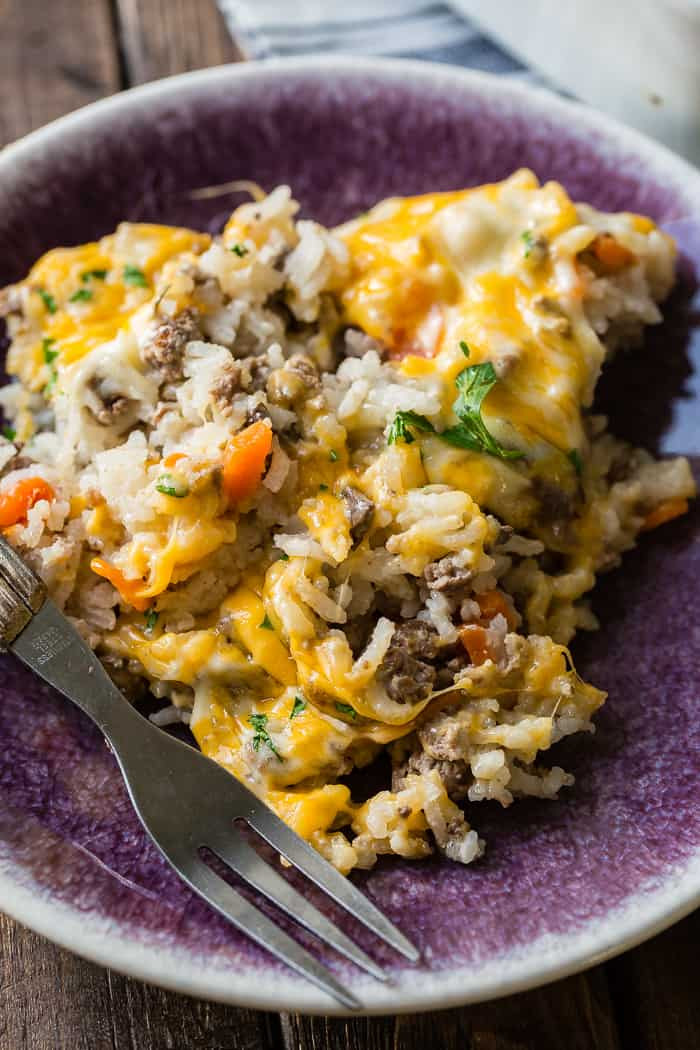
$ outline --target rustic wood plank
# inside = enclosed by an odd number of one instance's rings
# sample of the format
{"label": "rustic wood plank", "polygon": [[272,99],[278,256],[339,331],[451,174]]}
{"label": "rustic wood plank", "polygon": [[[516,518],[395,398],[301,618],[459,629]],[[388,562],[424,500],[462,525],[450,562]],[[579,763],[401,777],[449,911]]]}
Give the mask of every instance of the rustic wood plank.
{"label": "rustic wood plank", "polygon": [[234,43],[213,0],[128,0],[116,0],[124,67],[130,84],[141,83],[172,74],[238,60],[242,56]]}
{"label": "rustic wood plank", "polygon": [[573,977],[548,987],[505,999],[461,1009],[429,1014],[374,1018],[338,1019],[282,1015],[282,1029],[287,1050],[460,1050],[562,1050],[619,1050],[620,1045],[603,969],[597,968],[589,973]]}
{"label": "rustic wood plank", "polygon": [[277,1016],[193,1000],[118,975],[75,957],[0,915],[0,1050],[178,1050],[277,1050],[281,1042]]}
{"label": "rustic wood plank", "polygon": [[69,111],[117,90],[120,85],[115,36],[109,0],[50,0],[0,0],[0,146]]}
{"label": "rustic wood plank", "polygon": [[700,910],[682,922],[633,951],[626,953],[608,964],[607,968],[612,997],[616,1008],[623,1045],[639,1050],[689,1050],[700,1045],[700,997],[697,992],[698,948],[700,941]]}

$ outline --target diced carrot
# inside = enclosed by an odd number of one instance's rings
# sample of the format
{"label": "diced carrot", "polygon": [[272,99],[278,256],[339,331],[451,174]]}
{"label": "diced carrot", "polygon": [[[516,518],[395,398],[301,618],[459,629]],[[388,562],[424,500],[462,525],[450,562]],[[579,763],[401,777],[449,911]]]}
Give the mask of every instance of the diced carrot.
{"label": "diced carrot", "polygon": [[460,640],[467,652],[473,664],[478,665],[482,664],[491,657],[488,647],[487,634],[485,629],[481,626],[477,624],[468,624],[461,628],[459,632]]}
{"label": "diced carrot", "polygon": [[593,254],[601,265],[605,272],[610,273],[618,272],[636,261],[636,256],[611,234],[603,233],[595,237],[587,249]]}
{"label": "diced carrot", "polygon": [[223,477],[223,490],[230,503],[239,503],[250,497],[254,493],[264,474],[266,460],[271,450],[272,442],[272,430],[264,421],[258,421],[236,434],[229,442],[224,454]]}
{"label": "diced carrot", "polygon": [[640,531],[649,531],[688,512],[688,500],[678,498],[667,500],[658,505],[654,510],[647,515],[641,527]]}
{"label": "diced carrot", "polygon": [[496,615],[500,614],[506,619],[509,629],[512,630],[517,626],[517,619],[513,608],[511,604],[501,591],[497,590],[492,590],[476,596],[476,599],[484,619],[488,621],[492,620]]}
{"label": "diced carrot", "polygon": [[176,452],[172,453],[163,460],[163,467],[170,468],[175,466],[178,461],[186,457],[183,453]]}
{"label": "diced carrot", "polygon": [[125,603],[130,605],[138,611],[146,611],[152,603],[152,599],[148,597],[141,597],[138,593],[144,585],[142,580],[127,579],[119,569],[100,557],[96,557],[91,560],[90,568],[98,575],[110,581],[117,590]]}
{"label": "diced carrot", "polygon": [[42,477],[33,477],[20,480],[8,491],[0,493],[0,528],[6,528],[26,520],[28,512],[36,503],[42,500],[52,501],[55,497],[54,489]]}

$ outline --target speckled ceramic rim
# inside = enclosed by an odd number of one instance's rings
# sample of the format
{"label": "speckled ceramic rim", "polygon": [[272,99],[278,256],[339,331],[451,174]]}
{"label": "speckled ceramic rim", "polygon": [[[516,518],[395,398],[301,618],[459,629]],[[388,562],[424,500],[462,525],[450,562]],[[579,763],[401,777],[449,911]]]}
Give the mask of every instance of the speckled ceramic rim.
{"label": "speckled ceramic rim", "polygon": [[[546,92],[489,75],[428,63],[336,57],[332,56],[232,65],[186,74],[140,87],[94,104],[49,125],[0,151],[0,173],[11,178],[63,137],[86,133],[114,117],[141,111],[163,96],[194,99],[224,85],[265,83],[294,74],[308,78],[333,76],[371,78],[389,85],[409,81],[412,86],[468,93],[492,103],[501,103],[531,119],[545,116],[556,124],[596,137],[596,149],[621,156],[633,154],[657,182],[665,182],[687,207],[687,216],[700,215],[700,174],[686,162],[640,134],[578,104],[562,100]],[[392,1013],[441,1008],[498,997],[563,977],[614,956],[678,921],[700,904],[700,852],[657,884],[632,894],[622,906],[574,933],[544,936],[526,947],[469,968],[425,972],[406,971],[389,987],[370,982],[353,984],[369,1013]],[[218,967],[183,950],[144,944],[126,930],[116,936],[114,924],[99,916],[83,914],[47,895],[27,880],[27,874],[5,863],[0,869],[0,901],[5,912],[55,942],[98,963],[184,993],[257,1008],[329,1014],[344,1012],[304,982],[274,972],[274,991],[254,967],[235,971]]]}

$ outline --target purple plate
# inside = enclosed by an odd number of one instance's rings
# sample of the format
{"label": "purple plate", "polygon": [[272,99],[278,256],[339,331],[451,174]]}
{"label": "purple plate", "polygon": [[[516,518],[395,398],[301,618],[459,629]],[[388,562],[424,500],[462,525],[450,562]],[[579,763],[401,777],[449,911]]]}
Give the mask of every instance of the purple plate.
{"label": "purple plate", "polygon": [[[189,224],[217,231],[237,198],[193,202],[189,190],[238,178],[255,179],[267,188],[287,181],[309,216],[334,224],[386,196],[455,188],[501,178],[524,164],[598,207],[646,212],[677,236],[682,251],[681,282],[668,307],[667,319],[633,361],[620,357],[604,376],[599,401],[615,432],[660,452],[700,453],[699,331],[700,175],[665,149],[583,107],[485,75],[428,64],[332,58],[224,67],[162,81],[91,106],[44,129],[0,153],[0,285],[19,278],[45,249],[99,237],[123,219]],[[395,987],[378,986],[327,952],[324,956],[373,1012],[428,1009],[501,995],[572,972],[640,941],[691,910],[700,901],[700,722],[695,713],[700,644],[695,623],[700,608],[700,513],[695,512],[645,538],[621,569],[602,581],[593,601],[603,628],[574,646],[580,671],[611,694],[597,720],[598,734],[561,744],[557,757],[578,779],[557,803],[522,801],[506,812],[492,802],[472,807],[471,818],[489,844],[484,860],[465,868],[440,859],[419,863],[385,862],[356,881],[421,946],[423,963],[405,966],[358,928],[339,920],[396,974]],[[75,710],[7,657],[0,662],[0,900],[6,912],[65,946],[117,969],[193,994],[275,1010],[340,1012],[328,999],[275,963],[192,895],[161,859],[133,815],[113,759],[95,729]]]}

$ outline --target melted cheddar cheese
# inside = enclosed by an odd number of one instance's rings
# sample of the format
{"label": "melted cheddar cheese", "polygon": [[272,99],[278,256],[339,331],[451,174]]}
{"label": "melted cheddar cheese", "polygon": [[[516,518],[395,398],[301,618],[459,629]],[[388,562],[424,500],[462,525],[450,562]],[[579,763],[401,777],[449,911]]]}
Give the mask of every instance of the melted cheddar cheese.
{"label": "melted cheddar cheese", "polygon": [[208,235],[162,225],[125,223],[113,234],[93,243],[50,251],[35,264],[22,286],[25,316],[41,323],[41,339],[34,338],[34,329],[16,334],[8,355],[8,370],[32,390],[40,389],[47,381],[46,361],[42,345],[49,339],[58,369],[77,363],[92,350],[112,341],[118,333],[127,329],[140,310],[152,299],[155,280],[168,272],[167,263],[175,258],[181,264],[185,255],[201,253],[211,241]]}
{"label": "melted cheddar cheese", "polygon": [[[22,384],[15,423],[20,440],[31,440],[40,391],[61,419],[64,462],[85,471],[82,488],[69,492],[67,517],[87,546],[77,574],[76,594],[98,575],[120,593],[119,612],[100,638],[101,651],[147,678],[158,694],[191,711],[190,727],[203,751],[253,787],[296,829],[345,869],[366,861],[347,858],[337,830],[351,824],[368,851],[424,855],[429,806],[412,805],[418,781],[408,777],[400,805],[394,792],[356,803],[341,777],[370,763],[385,745],[409,749],[428,720],[460,703],[458,732],[478,784],[529,766],[558,736],[557,716],[586,725],[604,697],[575,674],[564,645],[586,618],[577,605],[605,561],[613,519],[632,514],[618,547],[631,546],[635,531],[673,516],[692,490],[690,482],[656,507],[644,507],[643,484],[623,508],[609,500],[608,484],[592,458],[587,414],[606,349],[588,304],[598,263],[589,257],[601,232],[599,214],[572,204],[562,187],[522,171],[500,184],[383,202],[330,234],[313,223],[305,253],[284,191],[236,210],[219,241],[181,228],[127,223],[100,242],[48,252],[18,287],[23,314],[13,333],[7,368]],[[437,623],[451,653],[471,655],[448,687],[431,689],[418,699],[392,691],[379,673],[398,621],[418,617]],[[456,381],[465,368],[488,362],[497,376],[480,408],[483,425],[513,458],[449,444],[441,435],[456,424]],[[249,497],[235,504],[222,483],[233,436],[246,426],[264,394],[273,425]],[[165,383],[144,364],[143,349],[157,324],[172,326],[187,310],[203,325],[183,373]],[[350,327],[377,341],[370,379],[346,360],[331,378],[289,369],[301,340],[323,366],[335,341]],[[624,213],[610,218],[616,238],[605,265],[632,267],[649,237],[663,237],[650,220]],[[442,565],[475,588],[459,608],[426,584],[432,568]],[[268,340],[262,380],[234,399],[253,335]],[[387,411],[412,410],[412,396],[421,404],[421,432],[389,442]],[[133,415],[117,435],[94,414],[122,393]],[[281,306],[295,319],[284,351],[276,344]],[[544,549],[560,558],[562,571],[548,575],[536,559]],[[457,819],[438,781],[432,781],[445,821]],[[371,618],[361,646],[352,644],[353,619]],[[292,277],[297,266],[313,288],[309,306]],[[480,634],[472,652],[450,617]],[[495,549],[514,529],[522,533],[509,556]],[[264,485],[285,460],[292,463],[278,487]],[[490,649],[497,621],[504,631],[498,660]],[[265,308],[275,308],[245,328],[246,309]],[[348,492],[360,507],[356,521],[348,509]],[[546,500],[565,508],[547,516]]]}

